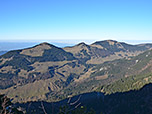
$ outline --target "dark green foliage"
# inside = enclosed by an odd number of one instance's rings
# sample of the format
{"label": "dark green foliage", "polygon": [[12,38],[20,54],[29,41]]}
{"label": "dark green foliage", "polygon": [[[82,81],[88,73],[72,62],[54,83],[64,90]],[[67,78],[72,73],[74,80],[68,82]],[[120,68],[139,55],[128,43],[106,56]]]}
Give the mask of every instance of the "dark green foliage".
{"label": "dark green foliage", "polygon": [[[118,59],[120,60],[115,60],[110,62],[106,62],[102,64],[96,66],[93,70],[97,69],[97,71],[93,73],[92,72],[92,76],[98,76],[103,75],[109,73],[107,74],[111,74],[117,76],[123,76],[126,72],[128,69],[128,67],[132,65],[133,64],[135,64],[133,62],[125,59]],[[102,70],[99,69],[103,68],[102,69]]]}
{"label": "dark green foliage", "polygon": [[11,82],[8,78],[8,80],[0,81],[0,89],[6,89],[10,87],[15,85],[15,84],[11,79]]}
{"label": "dark green foliage", "polygon": [[31,70],[34,68],[28,65],[32,64],[24,57],[20,56],[17,57],[14,57],[12,60],[8,61],[7,61],[2,65],[5,66],[13,66],[14,69],[20,68],[26,70],[30,71]]}
{"label": "dark green foliage", "polygon": [[121,43],[126,50],[134,52],[137,51],[143,51],[147,49],[147,46],[145,45],[130,45],[125,43]]}
{"label": "dark green foliage", "polygon": [[152,82],[152,74],[150,73],[143,75],[137,75],[131,76],[127,78],[123,78],[109,85],[103,86],[101,86],[103,87],[99,89],[99,88],[96,90],[100,91],[102,88],[104,92],[108,94],[110,94],[118,92],[123,92],[133,90],[137,90],[143,87],[143,86]]}
{"label": "dark green foliage", "polygon": [[20,50],[12,50],[14,51],[10,51],[1,56],[1,57],[6,58],[10,58],[17,55],[22,51]]}
{"label": "dark green foliage", "polygon": [[16,51],[12,51],[8,52],[0,57],[8,59],[6,58],[13,58],[11,60],[7,61],[2,65],[0,67],[9,66],[11,66],[15,69],[19,69],[19,68],[30,71],[31,70],[34,68],[30,66],[31,64],[32,63],[28,60],[31,60],[29,56],[25,55],[22,55],[20,54],[21,50],[14,50]]}
{"label": "dark green foliage", "polygon": [[67,65],[71,66],[73,69],[76,65],[76,63],[74,62],[70,62],[72,63],[67,63]]}
{"label": "dark green foliage", "polygon": [[[141,54],[138,56],[134,57],[129,60],[127,59],[123,59],[115,60],[110,62],[106,62],[102,64],[96,66],[93,70],[97,70],[90,75],[94,76],[100,76],[106,74],[108,74],[115,77],[116,78],[122,78],[126,75],[128,76],[142,74],[146,74],[150,72],[151,72],[151,65],[148,66],[150,67],[146,67],[152,59],[152,52],[151,50],[149,51],[144,52],[146,53]],[[143,70],[141,69],[146,68]],[[102,70],[99,69],[103,68],[102,69]]]}
{"label": "dark green foliage", "polygon": [[56,80],[55,83],[58,87],[65,87],[66,85],[66,83],[62,81]]}
{"label": "dark green foliage", "polygon": [[16,84],[12,81],[14,80],[12,80],[14,75],[11,73],[0,73],[0,89],[5,89],[10,87],[14,85]]}
{"label": "dark green foliage", "polygon": [[[88,60],[91,59],[91,56],[87,53],[85,49],[82,49],[78,55],[75,55],[79,57],[79,61],[83,64]],[[86,57],[83,56],[84,54],[85,56]],[[82,54],[81,55],[81,53],[82,53]]]}
{"label": "dark green foliage", "polygon": [[121,44],[117,44],[116,45],[117,41],[111,41],[116,43],[113,44],[115,45],[110,45],[109,42],[105,41],[100,41],[102,42],[98,41],[100,42],[96,42],[93,44],[100,45],[103,47],[104,47],[112,53],[115,52],[123,51],[125,50],[117,47]]}
{"label": "dark green foliage", "polygon": [[[113,40],[108,40],[115,43],[113,44],[115,45],[110,45],[108,41],[107,40],[103,41],[99,41],[92,44],[98,45],[102,45],[101,46],[106,48],[106,49],[111,51],[112,52],[126,51],[126,50],[134,52],[137,51],[142,51],[146,50],[151,47],[152,47],[150,44],[140,45],[130,45],[122,42],[118,42]],[[119,47],[123,47],[124,48],[119,48]]]}
{"label": "dark green foliage", "polygon": [[13,74],[11,72],[9,73],[0,73],[0,79],[12,79],[13,78]]}
{"label": "dark green foliage", "polygon": [[43,56],[41,57],[42,56],[38,57],[33,57],[32,62],[37,62],[35,61],[39,62],[43,62],[54,61],[59,61],[70,60],[68,61],[73,60],[75,59],[71,53],[67,52],[66,53],[63,49],[59,48],[55,47],[57,48],[53,48],[48,50],[44,50]]}
{"label": "dark green foliage", "polygon": [[55,67],[50,67],[48,68],[49,70],[49,74],[51,75],[51,79],[54,75],[55,73],[54,70],[55,72]]}
{"label": "dark green foliage", "polygon": [[[62,73],[56,72],[58,74],[63,77],[65,77]],[[52,70],[52,74],[54,73]],[[53,76],[55,75],[51,75]],[[50,71],[50,73],[51,73],[51,72]]]}
{"label": "dark green foliage", "polygon": [[71,83],[69,82],[72,82],[74,78],[78,78],[78,76],[76,74],[72,73],[68,76],[68,77],[66,81],[67,85]]}

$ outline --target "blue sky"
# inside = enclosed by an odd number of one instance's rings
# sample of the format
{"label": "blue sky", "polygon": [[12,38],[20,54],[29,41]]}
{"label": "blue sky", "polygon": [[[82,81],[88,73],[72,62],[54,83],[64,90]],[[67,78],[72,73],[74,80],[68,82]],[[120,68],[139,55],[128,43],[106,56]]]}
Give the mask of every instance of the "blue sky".
{"label": "blue sky", "polygon": [[63,41],[69,43],[75,41],[81,41],[92,42],[98,40],[102,40],[111,39],[121,41],[150,41],[152,38],[152,0],[0,0],[0,41],[23,41],[27,42],[31,41],[54,41],[61,42]]}

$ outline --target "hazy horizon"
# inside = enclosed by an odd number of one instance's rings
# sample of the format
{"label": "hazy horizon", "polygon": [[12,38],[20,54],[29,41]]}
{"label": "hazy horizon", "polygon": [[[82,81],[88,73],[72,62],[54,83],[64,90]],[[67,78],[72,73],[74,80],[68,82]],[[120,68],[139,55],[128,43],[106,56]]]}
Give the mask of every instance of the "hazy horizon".
{"label": "hazy horizon", "polygon": [[152,9],[152,1],[148,0],[141,1],[137,0],[132,1],[132,0],[123,1],[117,0],[75,0],[77,1],[71,0],[55,0],[57,1],[49,0],[45,0],[41,1],[35,0],[8,0],[6,1],[0,1],[0,13],[2,18],[0,18],[0,50],[10,50],[29,47],[36,44],[43,42],[48,42],[60,47],[70,46],[78,43],[83,42],[90,44],[96,41],[109,40],[109,39],[114,40],[121,42],[125,42],[130,44],[151,43],[152,41],[152,22],[151,24],[152,17],[151,13]]}
{"label": "hazy horizon", "polygon": [[[1,39],[0,44],[0,51],[7,51],[19,49],[22,49],[34,46],[38,44],[43,42],[47,42],[61,48],[68,46],[73,46],[79,43],[84,42],[87,44],[91,44],[97,41],[93,40],[41,40],[37,41],[39,40],[27,41],[16,40],[14,41],[7,41],[3,40],[3,42]],[[148,43],[152,43],[152,40],[115,40],[119,42],[124,42],[128,44],[134,45]],[[106,39],[109,40],[114,40],[112,39]],[[96,40],[99,41],[104,41],[102,40]]]}

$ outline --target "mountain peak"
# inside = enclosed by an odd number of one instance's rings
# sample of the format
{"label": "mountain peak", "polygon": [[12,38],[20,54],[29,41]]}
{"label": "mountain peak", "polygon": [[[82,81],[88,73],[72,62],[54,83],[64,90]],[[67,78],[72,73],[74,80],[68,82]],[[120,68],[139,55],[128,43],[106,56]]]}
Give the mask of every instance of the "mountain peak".
{"label": "mountain peak", "polygon": [[77,46],[88,46],[86,43],[82,42],[76,45]]}
{"label": "mountain peak", "polygon": [[45,49],[46,50],[53,48],[51,47],[55,47],[55,46],[50,44],[46,42],[42,42],[44,43],[41,43],[33,47],[22,50],[21,54],[27,55],[35,57],[36,56],[42,56]]}
{"label": "mountain peak", "polygon": [[97,44],[98,45],[106,43],[109,43],[109,45],[113,45],[117,43],[119,43],[115,40],[106,40],[102,41],[98,41],[92,44]]}
{"label": "mountain peak", "polygon": [[47,42],[43,42],[38,45],[51,45]]}
{"label": "mountain peak", "polygon": [[56,46],[47,42],[43,42],[39,44],[38,44],[31,48],[36,48],[47,49],[56,48],[60,48]]}
{"label": "mountain peak", "polygon": [[108,42],[110,41],[111,42],[119,42],[115,40],[103,40]]}
{"label": "mountain peak", "polygon": [[43,42],[33,47],[42,46],[46,46],[53,47],[57,47],[47,42]]}

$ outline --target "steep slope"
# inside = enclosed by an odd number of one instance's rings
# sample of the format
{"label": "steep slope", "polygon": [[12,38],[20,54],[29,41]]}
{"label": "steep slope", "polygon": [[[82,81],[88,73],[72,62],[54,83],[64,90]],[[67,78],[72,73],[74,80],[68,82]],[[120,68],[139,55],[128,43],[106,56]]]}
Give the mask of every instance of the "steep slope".
{"label": "steep slope", "polygon": [[6,93],[10,97],[15,97],[16,100],[21,101],[34,100],[41,99],[45,99],[47,93],[54,92],[65,87],[71,83],[69,82],[72,82],[74,78],[77,78],[82,74],[86,72],[87,67],[79,62],[71,53],[67,52],[60,48],[59,48],[47,43],[43,43],[30,48],[19,50],[11,51],[1,56],[0,57],[0,88],[2,93]]}
{"label": "steep slope", "polygon": [[83,60],[89,64],[100,64],[107,61],[111,61],[117,59],[119,59],[130,56],[135,56],[147,50],[152,48],[152,44],[135,45],[131,45],[124,43],[119,42],[111,40],[106,40],[104,41],[99,41],[94,43],[90,45],[84,44],[86,43],[81,43],[72,47],[65,47],[64,49],[65,51],[73,53],[73,55],[81,60]]}
{"label": "steep slope", "polygon": [[[67,47],[63,49],[47,43],[42,43],[33,47],[21,50],[11,51],[1,56],[0,57],[0,87],[1,93],[5,94],[9,97],[14,98],[14,102],[22,102],[42,100],[49,101],[58,101],[62,99],[82,93],[89,92],[96,90],[100,86],[108,84],[118,80],[124,77],[128,77],[132,75],[145,74],[148,72],[151,72],[151,61],[152,53],[150,49],[152,44],[135,45],[135,46],[117,42],[115,41],[104,41],[102,42],[97,42],[93,44],[89,45],[82,43],[72,47]],[[95,61],[91,64],[88,63],[94,58],[99,60],[97,65]],[[137,55],[142,52],[139,56],[133,57],[133,56]],[[117,53],[121,52],[121,56]],[[145,50],[150,50],[144,53]],[[115,56],[116,58],[110,58]],[[125,59],[119,59],[123,57]],[[118,59],[113,61],[113,59]],[[104,63],[104,61],[108,61]]]}
{"label": "steep slope", "polygon": [[[122,60],[115,62],[111,63],[107,63],[109,64],[109,69],[110,67],[112,68],[108,70],[110,71],[109,72],[105,72],[111,74],[109,73],[111,73],[113,77],[117,77],[119,80],[113,83],[110,83],[106,85],[99,87],[98,90],[107,93],[105,94],[110,94],[118,92],[123,92],[133,90],[137,90],[141,88],[145,85],[151,83],[152,83],[152,50],[150,50],[145,52],[144,53],[129,60],[124,61]],[[99,70],[100,68],[98,67],[98,72],[95,73],[94,76],[99,75],[97,76],[105,74],[104,69],[100,70]],[[114,67],[111,65],[115,64],[115,66]],[[101,65],[100,67],[102,68]],[[110,75],[109,76],[110,78]]]}
{"label": "steep slope", "polygon": [[95,48],[97,47],[90,46],[84,43],[79,43],[81,44],[78,44],[72,47],[65,47],[64,49],[65,51],[73,53],[73,55],[77,58],[82,62],[86,62],[92,58],[99,58],[97,57],[101,58],[105,57],[113,53],[109,53],[111,52],[104,50],[106,49]]}
{"label": "steep slope", "polygon": [[150,73],[152,68],[152,50],[148,50],[150,51],[147,51],[137,56],[123,59],[117,60],[111,62],[107,62],[103,64],[95,66],[97,67],[93,69],[96,70],[94,73],[91,74],[94,76],[99,76],[107,74],[112,76],[116,76],[120,78],[121,76],[126,77],[133,75],[143,74]]}
{"label": "steep slope", "polygon": [[148,84],[138,90],[133,90],[126,92],[118,92],[110,95],[106,95],[100,92],[93,92],[89,93],[81,94],[80,95],[68,98],[59,102],[41,102],[42,101],[36,102],[30,102],[23,104],[16,104],[26,109],[28,112],[29,113],[34,111],[38,114],[41,114],[43,111],[43,109],[37,107],[42,107],[41,104],[43,103],[43,107],[44,106],[47,113],[48,114],[53,114],[53,113],[57,114],[57,113],[62,105],[69,109],[69,111],[76,110],[74,109],[80,108],[84,109],[86,105],[87,109],[94,109],[96,113],[97,114],[102,114],[100,113],[109,114],[151,114],[152,112],[152,107],[151,109],[152,103],[152,84]]}
{"label": "steep slope", "polygon": [[[67,87],[59,91],[55,96],[67,98],[69,96],[73,96],[83,93],[89,92],[96,91],[97,88],[100,87],[99,89],[103,88],[104,87],[108,89],[103,89],[102,92],[108,93],[119,92],[135,89],[139,89],[146,84],[150,83],[152,82],[151,78],[152,68],[152,50],[149,50],[139,55],[134,57],[116,60],[103,63],[104,64],[97,65],[92,68],[88,70],[91,73],[87,76],[86,74],[84,78],[83,75],[82,75],[70,85]],[[107,88],[109,87],[113,88],[113,90]],[[117,79],[119,83],[115,82]],[[127,86],[128,84],[129,86],[129,87]],[[121,88],[122,86],[122,90]]]}

